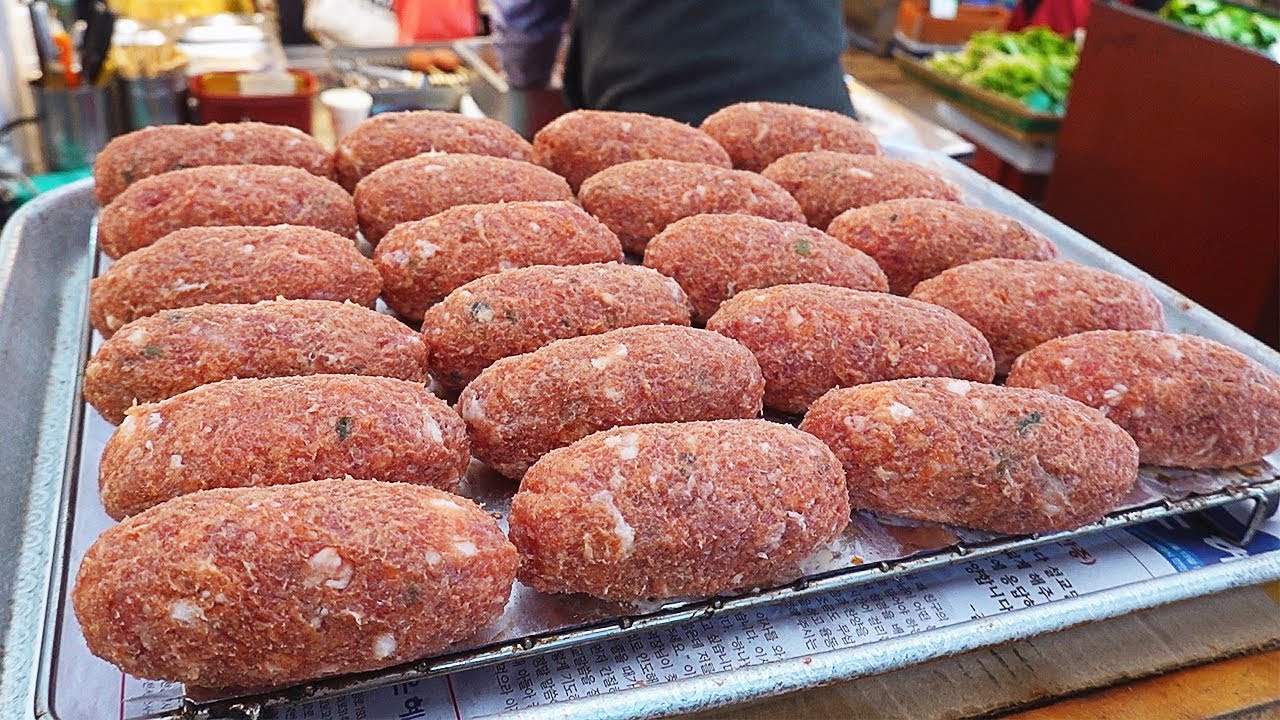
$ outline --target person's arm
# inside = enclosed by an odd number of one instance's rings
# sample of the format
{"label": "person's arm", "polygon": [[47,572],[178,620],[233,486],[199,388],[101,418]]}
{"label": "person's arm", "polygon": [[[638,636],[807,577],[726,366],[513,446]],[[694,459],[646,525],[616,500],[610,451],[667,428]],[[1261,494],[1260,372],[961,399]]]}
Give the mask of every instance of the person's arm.
{"label": "person's arm", "polygon": [[343,47],[382,47],[395,45],[399,32],[399,27],[395,16],[388,7],[366,0],[304,0],[303,24],[306,31]]}
{"label": "person's arm", "polygon": [[565,23],[569,16],[571,0],[492,0],[490,16],[495,45],[504,71],[511,87],[517,89],[534,89],[546,87],[550,79]]}

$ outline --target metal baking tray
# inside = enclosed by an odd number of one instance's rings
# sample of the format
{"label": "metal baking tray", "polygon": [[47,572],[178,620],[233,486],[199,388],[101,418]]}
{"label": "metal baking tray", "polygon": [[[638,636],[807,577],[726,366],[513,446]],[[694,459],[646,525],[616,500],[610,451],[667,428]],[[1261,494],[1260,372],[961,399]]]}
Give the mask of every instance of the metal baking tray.
{"label": "metal baking tray", "polygon": [[[6,662],[0,696],[0,711],[12,706],[14,717],[30,716],[32,710],[54,717],[84,717],[59,706],[59,689],[92,681],[83,671],[59,683],[59,661],[84,644],[64,600],[78,556],[93,537],[75,537],[75,532],[98,507],[94,487],[98,446],[81,444],[102,420],[82,410],[77,381],[91,339],[85,318],[86,290],[95,257],[87,238],[95,209],[87,181],[34,201],[0,236],[0,348],[6,355],[33,354],[15,375],[16,387],[0,389],[0,411],[19,423],[18,442],[4,442],[0,459],[25,477],[25,533],[16,556],[19,584],[5,643]],[[371,688],[482,665],[841,588],[1022,547],[1245,500],[1253,501],[1252,527],[1274,511],[1280,489],[1274,462],[1217,474],[1145,469],[1146,478],[1126,509],[1081,530],[1037,537],[1011,538],[862,515],[855,519],[856,532],[815,558],[806,578],[780,588],[733,597],[649,606],[607,604],[578,597],[518,596],[500,625],[453,654],[381,671],[327,680],[250,698],[190,702],[161,714],[165,717],[257,717],[262,711],[303,700]],[[819,682],[892,667],[1176,599],[1198,588],[1200,593],[1280,577],[1280,559],[1266,556],[1233,562],[1231,572],[1197,571],[1144,583],[1146,592],[1113,601],[1104,593],[1017,612],[953,640],[952,627],[821,656],[825,677],[809,672],[793,675]],[[1019,199],[949,159],[921,151],[893,149],[893,155],[929,166],[963,186],[968,203],[995,209],[1018,218],[1056,240],[1066,258],[1100,266],[1150,285],[1165,304],[1171,329],[1218,338],[1280,371],[1279,355]],[[716,675],[715,686],[733,691],[700,696],[702,705],[782,691],[787,684],[771,674],[773,665]],[[480,469],[472,474],[471,494],[500,511],[513,488]],[[593,714],[626,714],[641,697],[631,690],[594,699]],[[37,271],[43,275],[39,288],[26,288]],[[1203,572],[1205,582],[1195,587],[1185,583]],[[890,643],[903,654],[882,654]],[[20,307],[42,308],[42,313],[21,312]],[[103,672],[120,674],[102,661]]]}
{"label": "metal baking tray", "polygon": [[[286,46],[285,53],[291,67],[308,70],[318,75],[325,87],[343,87],[343,68],[358,63],[380,66],[384,68],[403,69],[405,53],[415,49],[452,49],[452,44],[447,42],[433,42],[407,46],[364,48],[335,48],[329,51],[320,46],[306,45]],[[458,85],[433,85],[426,83],[416,88],[390,83],[384,87],[373,86],[366,88],[373,98],[372,113],[402,110],[435,110],[457,112],[462,98],[476,82],[476,73],[468,68],[468,72],[458,75]]]}

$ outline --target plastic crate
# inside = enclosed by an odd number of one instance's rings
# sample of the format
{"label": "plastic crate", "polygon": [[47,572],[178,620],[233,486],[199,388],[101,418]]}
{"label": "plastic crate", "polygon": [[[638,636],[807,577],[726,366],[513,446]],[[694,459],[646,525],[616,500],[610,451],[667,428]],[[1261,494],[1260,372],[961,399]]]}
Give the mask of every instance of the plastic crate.
{"label": "plastic crate", "polygon": [[1037,111],[1016,100],[1009,98],[986,89],[963,83],[956,79],[939,73],[915,58],[902,53],[896,53],[895,59],[906,76],[925,85],[958,105],[998,131],[1003,128],[1010,131],[1010,136],[1023,140],[1052,137],[1059,131],[1063,120],[1062,115]]}
{"label": "plastic crate", "polygon": [[197,75],[188,79],[191,96],[197,104],[196,116],[201,123],[253,121],[292,126],[307,133],[311,133],[313,101],[320,87],[316,76],[307,71],[292,69],[287,71],[295,78],[295,93],[280,95],[247,95],[239,93],[239,76],[245,72],[214,72]]}

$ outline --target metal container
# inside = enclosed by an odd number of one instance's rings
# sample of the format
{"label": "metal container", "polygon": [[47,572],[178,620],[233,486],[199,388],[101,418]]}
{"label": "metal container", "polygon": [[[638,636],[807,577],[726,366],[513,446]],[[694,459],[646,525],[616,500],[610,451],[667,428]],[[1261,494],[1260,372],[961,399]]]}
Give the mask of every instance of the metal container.
{"label": "metal container", "polygon": [[479,79],[471,84],[470,93],[476,104],[486,116],[502,121],[530,141],[536,131],[566,110],[562,92],[557,86],[550,89],[520,90],[511,88],[499,67],[492,39],[485,37],[456,41],[453,47],[462,59],[477,75]]}
{"label": "metal container", "polygon": [[120,79],[129,131],[155,125],[180,124],[187,122],[186,78],[182,71],[172,71],[153,78]]}
{"label": "metal container", "polygon": [[46,89],[35,86],[34,90],[39,116],[39,123],[44,159],[50,171],[66,170],[90,166],[97,154],[122,127],[118,109],[117,90],[113,84],[97,86],[86,86],[74,89]]}
{"label": "metal container", "polygon": [[[414,49],[432,49],[449,48],[449,43],[424,43],[411,46],[388,48],[336,48],[329,51],[317,46],[290,46],[284,49],[291,66],[308,69],[319,76],[325,87],[358,87],[370,93],[374,101],[371,113],[405,110],[424,110],[457,111],[462,97],[467,94],[469,85],[452,86],[434,86],[424,81],[420,87],[411,87],[390,79],[396,71],[403,72],[405,54]],[[369,73],[360,73],[357,68],[367,68]]]}
{"label": "metal container", "polygon": [[899,13],[900,0],[843,0],[842,5],[845,24],[851,44],[865,51],[882,56],[888,55],[894,41],[894,31]]}
{"label": "metal container", "polygon": [[[0,461],[25,482],[1,486],[0,515],[21,507],[19,521],[1,527],[25,527],[17,553],[0,547],[0,571],[12,569],[19,582],[5,644],[6,666],[0,689],[0,715],[31,718],[33,711],[60,718],[101,717],[113,709],[72,704],[92,701],[95,688],[118,688],[122,676],[103,661],[84,660],[83,642],[66,601],[71,577],[103,514],[92,489],[102,438],[78,397],[78,378],[92,338],[83,312],[94,261],[89,231],[94,209],[88,183],[82,183],[30,204],[0,237],[0,343],[3,351],[20,355],[10,387],[0,387],[0,415],[13,430],[0,447]],[[1263,463],[1242,470],[1211,473],[1143,469],[1146,479],[1124,509],[1078,531],[1035,537],[1004,537],[931,525],[925,542],[894,541],[879,547],[832,545],[833,558],[820,558],[808,577],[779,588],[725,598],[620,607],[575,598],[516,593],[506,626],[454,654],[355,676],[335,678],[242,700],[202,698],[210,703],[158,707],[165,718],[253,717],[300,700],[403,682],[657,628],[962,563],[980,557],[1244,500],[1254,505],[1246,533],[1275,510],[1280,485],[1274,465]],[[628,690],[536,710],[543,715],[609,717],[686,711],[885,670],[1230,587],[1280,578],[1280,553],[1271,553],[962,624],[816,655],[801,661],[778,661],[680,682],[679,694],[664,686]],[[1164,304],[1171,330],[1196,333],[1224,342],[1280,371],[1279,355],[1009,193],[949,159],[921,151],[890,148],[891,155],[926,165],[962,186],[968,203],[1007,213],[1054,239],[1067,259],[1102,267],[1150,286]],[[472,473],[469,493],[500,513],[510,490],[486,485],[484,473]],[[859,531],[893,536],[894,522],[858,514]],[[37,266],[58,268],[57,282],[35,287],[25,280]],[[156,688],[156,697],[171,701],[172,686]],[[39,313],[14,311],[14,307],[45,309]]]}

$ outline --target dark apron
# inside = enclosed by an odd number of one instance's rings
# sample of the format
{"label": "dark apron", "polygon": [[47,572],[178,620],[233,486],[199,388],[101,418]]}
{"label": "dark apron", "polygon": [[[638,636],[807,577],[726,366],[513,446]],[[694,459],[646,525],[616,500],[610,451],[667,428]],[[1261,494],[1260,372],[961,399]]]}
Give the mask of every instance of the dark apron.
{"label": "dark apron", "polygon": [[762,100],[789,102],[853,115],[839,59],[846,45],[841,3],[835,0],[580,0],[575,6],[564,81],[566,98],[572,107],[645,112],[697,124],[714,111],[737,101]]}

